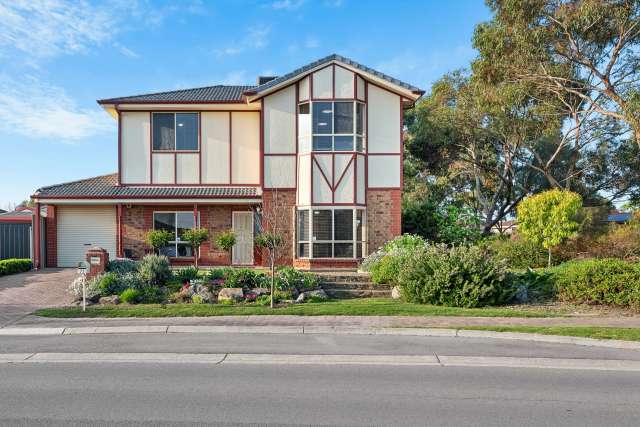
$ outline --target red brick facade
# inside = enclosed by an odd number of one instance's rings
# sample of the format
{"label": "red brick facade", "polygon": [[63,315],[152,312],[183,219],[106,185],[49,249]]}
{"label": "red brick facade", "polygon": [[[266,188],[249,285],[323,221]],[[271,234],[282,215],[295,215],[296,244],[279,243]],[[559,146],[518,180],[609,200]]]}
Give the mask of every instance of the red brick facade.
{"label": "red brick facade", "polygon": [[367,214],[368,236],[368,252],[372,253],[380,247],[386,242],[401,234],[401,217],[402,193],[400,189],[395,189],[375,190],[371,189],[367,191]]}
{"label": "red brick facade", "polygon": [[[276,224],[277,228],[281,229],[284,236],[284,246],[280,252],[281,256],[277,263],[292,266],[294,256],[294,224],[296,200],[296,190],[266,190],[263,194],[263,226],[266,231],[270,229],[269,224]],[[268,261],[266,253],[262,253],[262,265],[267,265]]]}
{"label": "red brick facade", "polygon": [[55,206],[51,205],[47,205],[47,216],[45,219],[45,267],[57,267],[57,214]]}
{"label": "red brick facade", "polygon": [[[152,206],[143,206],[123,207],[122,227],[123,239],[123,250],[131,251],[133,259],[139,259],[153,250],[145,242],[145,236],[147,232],[153,229],[153,211],[176,211],[193,212],[194,206],[174,205],[154,205]],[[232,211],[248,211],[252,209],[245,205],[198,205],[197,209],[200,217],[200,226],[209,230],[209,240],[201,245],[199,264],[208,266],[221,265],[228,265],[232,262],[228,254],[215,246],[212,242],[219,233],[232,230]],[[171,260],[175,264],[182,264],[189,265],[193,264],[193,258]]]}

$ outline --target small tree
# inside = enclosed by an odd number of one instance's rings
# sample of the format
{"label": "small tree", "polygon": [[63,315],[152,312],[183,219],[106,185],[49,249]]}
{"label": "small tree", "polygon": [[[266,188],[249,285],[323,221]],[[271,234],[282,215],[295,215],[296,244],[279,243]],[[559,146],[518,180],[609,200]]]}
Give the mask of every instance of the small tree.
{"label": "small tree", "polygon": [[146,242],[154,249],[154,253],[158,254],[161,248],[168,245],[170,241],[174,238],[174,234],[166,230],[151,230],[146,235]]}
{"label": "small tree", "polygon": [[184,231],[182,238],[186,241],[189,242],[192,248],[194,255],[195,265],[197,269],[198,266],[199,250],[201,245],[209,239],[208,230],[205,228],[195,228]]}
{"label": "small tree", "polygon": [[280,197],[276,188],[270,191],[270,197],[265,198],[263,206],[261,226],[261,230],[255,240],[256,245],[262,248],[266,254],[269,263],[271,274],[271,294],[270,307],[274,308],[275,278],[275,272],[277,264],[282,256],[281,252],[284,248],[287,240],[286,231],[288,227],[288,220],[290,212],[282,197]]}
{"label": "small tree", "polygon": [[547,249],[548,253],[548,265],[551,266],[551,249],[577,233],[580,228],[580,223],[576,221],[576,217],[582,205],[582,199],[578,194],[565,190],[553,189],[528,197],[521,202],[517,209],[518,230],[527,239]]}
{"label": "small tree", "polygon": [[215,238],[215,245],[229,254],[231,258],[231,251],[236,242],[236,237],[234,231],[228,230],[230,231],[225,231],[218,234]]}

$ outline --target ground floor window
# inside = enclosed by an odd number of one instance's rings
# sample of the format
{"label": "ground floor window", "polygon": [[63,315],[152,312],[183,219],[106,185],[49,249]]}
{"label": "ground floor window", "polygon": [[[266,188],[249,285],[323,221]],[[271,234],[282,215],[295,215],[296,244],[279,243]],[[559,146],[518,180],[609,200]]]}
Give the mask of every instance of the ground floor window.
{"label": "ground floor window", "polygon": [[366,233],[363,230],[365,223],[365,210],[357,208],[314,208],[310,209],[298,209],[297,214],[297,254],[299,258],[362,258],[364,251]]}
{"label": "ground floor window", "polygon": [[160,249],[160,253],[169,257],[193,257],[193,252],[189,243],[182,240],[183,233],[187,230],[195,227],[195,220],[193,212],[154,212],[153,216],[154,222],[154,229],[159,230],[166,230],[174,235],[174,239],[166,246]]}

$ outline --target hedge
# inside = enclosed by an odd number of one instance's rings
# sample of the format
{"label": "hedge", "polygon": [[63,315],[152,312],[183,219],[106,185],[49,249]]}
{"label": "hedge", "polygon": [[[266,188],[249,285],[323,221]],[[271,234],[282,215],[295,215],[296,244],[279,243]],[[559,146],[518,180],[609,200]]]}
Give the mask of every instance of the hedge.
{"label": "hedge", "polygon": [[23,272],[29,271],[32,267],[32,263],[30,259],[6,259],[4,260],[0,260],[0,276],[8,275]]}

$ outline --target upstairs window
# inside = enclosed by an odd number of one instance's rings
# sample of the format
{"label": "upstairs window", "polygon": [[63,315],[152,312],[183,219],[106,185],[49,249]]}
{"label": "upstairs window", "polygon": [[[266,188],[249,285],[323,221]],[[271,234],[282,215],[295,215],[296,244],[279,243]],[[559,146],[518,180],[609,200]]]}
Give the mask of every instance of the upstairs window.
{"label": "upstairs window", "polygon": [[363,140],[364,134],[365,111],[364,104],[359,102],[344,101],[340,102],[313,102],[311,107],[312,113],[312,127],[313,151],[357,151],[361,152],[365,149]]}
{"label": "upstairs window", "polygon": [[155,113],[152,115],[153,125],[153,151],[197,151],[199,147],[199,119],[197,113]]}

